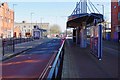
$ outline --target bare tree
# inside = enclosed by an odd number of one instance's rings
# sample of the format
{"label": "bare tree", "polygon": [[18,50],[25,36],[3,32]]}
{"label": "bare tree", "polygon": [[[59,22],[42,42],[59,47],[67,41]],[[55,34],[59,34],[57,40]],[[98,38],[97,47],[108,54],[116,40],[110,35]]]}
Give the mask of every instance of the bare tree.
{"label": "bare tree", "polygon": [[50,33],[53,34],[57,34],[61,33],[61,29],[59,25],[55,24],[51,26],[50,29]]}

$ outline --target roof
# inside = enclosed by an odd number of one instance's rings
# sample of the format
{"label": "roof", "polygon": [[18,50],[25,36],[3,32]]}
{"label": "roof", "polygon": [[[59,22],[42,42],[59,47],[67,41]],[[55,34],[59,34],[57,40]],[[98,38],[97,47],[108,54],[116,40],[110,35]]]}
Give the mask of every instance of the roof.
{"label": "roof", "polygon": [[93,23],[95,18],[99,24],[100,23],[104,21],[103,16],[102,14],[94,13],[89,13],[91,14],[87,13],[82,13],[80,14],[72,15],[68,17],[67,26],[67,27],[72,28],[74,28],[82,25],[83,22],[86,22],[87,25]]}
{"label": "roof", "polygon": [[35,25],[33,30],[36,31],[36,30],[39,31],[37,30],[45,32],[48,31],[44,29],[40,29],[39,26],[36,25],[36,27]]}
{"label": "roof", "polygon": [[48,30],[42,29],[38,29],[44,32],[46,32]]}

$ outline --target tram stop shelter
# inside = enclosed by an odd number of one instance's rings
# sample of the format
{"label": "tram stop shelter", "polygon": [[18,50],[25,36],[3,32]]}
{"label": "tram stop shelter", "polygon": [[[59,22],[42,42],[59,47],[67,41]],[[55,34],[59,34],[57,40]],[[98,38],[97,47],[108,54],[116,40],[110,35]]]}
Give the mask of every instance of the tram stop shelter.
{"label": "tram stop shelter", "polygon": [[44,37],[44,35],[43,34],[48,31],[44,29],[40,29],[38,25],[35,25],[33,31],[33,38],[35,39],[39,39]]}
{"label": "tram stop shelter", "polygon": [[[81,49],[82,48],[86,48],[87,46],[87,29],[89,26],[92,30],[92,32],[90,32],[90,37],[91,35],[90,42],[91,50],[92,48],[96,49],[95,48],[98,50],[96,52],[94,49],[94,53],[96,54],[100,52],[101,54],[102,41],[102,36],[101,38],[102,34],[102,27],[99,25],[104,21],[103,16],[102,14],[94,13],[82,13],[80,14],[75,14],[68,17],[67,26],[67,28],[74,28],[73,31],[73,42],[77,43],[75,44],[80,44]],[[91,43],[94,42],[95,42],[96,40],[96,43]],[[95,47],[96,45],[97,47]],[[101,47],[99,47],[100,45]],[[92,39],[93,38],[95,39]]]}

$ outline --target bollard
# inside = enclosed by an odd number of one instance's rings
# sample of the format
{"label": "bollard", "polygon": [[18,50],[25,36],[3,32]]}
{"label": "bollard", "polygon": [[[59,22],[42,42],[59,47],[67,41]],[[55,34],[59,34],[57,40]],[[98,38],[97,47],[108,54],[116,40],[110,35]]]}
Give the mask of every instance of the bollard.
{"label": "bollard", "polygon": [[2,48],[3,50],[2,51],[4,57],[4,46],[5,48],[4,42],[5,40],[3,38],[2,43]]}
{"label": "bollard", "polygon": [[13,47],[13,53],[15,50],[15,46],[14,37],[13,39],[13,45],[12,43]]}
{"label": "bollard", "polygon": [[3,52],[2,43],[2,39],[0,39],[0,62],[2,60]]}

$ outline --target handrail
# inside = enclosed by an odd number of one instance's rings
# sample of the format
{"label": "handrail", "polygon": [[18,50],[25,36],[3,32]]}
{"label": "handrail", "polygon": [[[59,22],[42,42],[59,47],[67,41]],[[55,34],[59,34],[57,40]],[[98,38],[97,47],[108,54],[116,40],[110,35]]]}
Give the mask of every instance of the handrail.
{"label": "handrail", "polygon": [[[56,55],[55,59],[51,58],[49,62],[43,72],[40,76],[38,80],[44,80],[46,78],[50,80],[54,79],[55,78],[59,78],[57,77],[61,75],[57,75],[60,74],[58,71],[63,68],[61,68],[63,62],[64,48],[65,40],[64,40],[59,50],[57,55]],[[57,69],[57,73],[55,73],[56,71]],[[59,67],[58,68],[58,69],[55,68]],[[61,70],[61,72],[62,72],[62,71]]]}
{"label": "handrail", "polygon": [[[46,74],[49,70],[51,68],[50,64],[51,65],[53,61],[53,58],[51,58],[48,63],[47,65],[39,77],[38,80],[41,80],[45,78]],[[53,57],[54,57],[54,56],[53,55]]]}
{"label": "handrail", "polygon": [[47,78],[51,79],[53,75],[54,71],[55,67],[56,68],[58,60],[59,60],[62,50],[64,47],[64,45],[65,41],[64,41],[60,49],[59,50],[58,55],[57,55],[52,67],[52,70],[51,68],[50,73]]}

